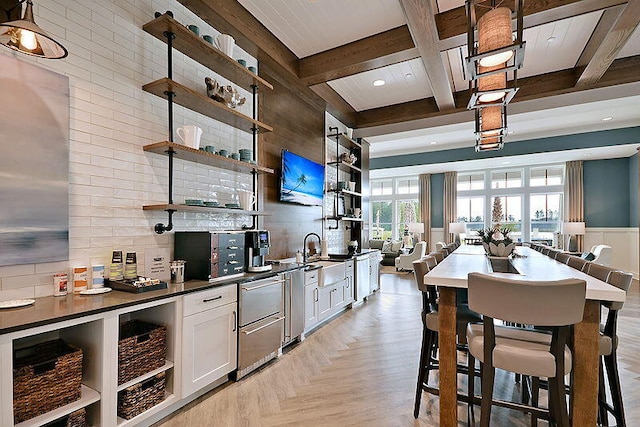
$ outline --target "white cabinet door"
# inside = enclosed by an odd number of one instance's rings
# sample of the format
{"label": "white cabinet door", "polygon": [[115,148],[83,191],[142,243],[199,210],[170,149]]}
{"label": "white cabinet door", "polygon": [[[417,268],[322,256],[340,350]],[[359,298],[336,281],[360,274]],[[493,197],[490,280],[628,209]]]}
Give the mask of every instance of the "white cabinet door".
{"label": "white cabinet door", "polygon": [[336,288],[332,287],[318,287],[318,320],[321,321],[327,318],[332,314],[331,295],[332,291]]}
{"label": "white cabinet door", "polygon": [[317,283],[311,285],[305,286],[304,307],[304,312],[305,320],[304,327],[305,331],[307,331],[318,323],[318,288]]}
{"label": "white cabinet door", "polygon": [[233,303],[185,317],[183,321],[183,335],[182,382],[183,396],[187,396],[204,387],[234,370],[237,366],[237,305]]}

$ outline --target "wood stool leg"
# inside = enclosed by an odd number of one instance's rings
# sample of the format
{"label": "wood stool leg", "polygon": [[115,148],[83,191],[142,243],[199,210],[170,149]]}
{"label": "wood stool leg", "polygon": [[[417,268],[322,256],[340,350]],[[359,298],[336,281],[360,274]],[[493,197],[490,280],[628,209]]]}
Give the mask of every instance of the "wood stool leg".
{"label": "wood stool leg", "polygon": [[494,382],[495,374],[495,368],[484,363],[482,367],[482,393],[481,414],[480,427],[490,427],[490,422]]}
{"label": "wood stool leg", "polygon": [[604,357],[607,374],[612,400],[612,404],[617,427],[626,427],[621,389],[619,375],[617,367],[617,354],[615,350],[609,355]]}

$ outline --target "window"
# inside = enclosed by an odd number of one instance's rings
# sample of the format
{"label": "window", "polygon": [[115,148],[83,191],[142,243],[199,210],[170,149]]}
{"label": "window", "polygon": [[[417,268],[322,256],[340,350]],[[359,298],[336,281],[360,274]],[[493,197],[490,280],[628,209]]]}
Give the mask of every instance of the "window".
{"label": "window", "polygon": [[481,190],[485,188],[484,183],[484,173],[473,173],[469,174],[458,174],[457,181],[457,191],[474,190]]}
{"label": "window", "polygon": [[508,227],[511,231],[510,235],[513,240],[515,240],[522,237],[522,196],[518,195],[512,196],[498,196],[492,198],[492,217],[491,225],[498,223],[503,227]]}
{"label": "window", "polygon": [[372,225],[372,238],[385,240],[388,238],[392,237],[392,231],[393,207],[392,202],[387,200],[388,201],[373,201],[371,204],[373,218]]}
{"label": "window", "polygon": [[410,223],[420,222],[420,205],[418,200],[419,182],[418,177],[399,177],[397,178],[389,178],[371,181],[371,213],[370,219],[372,226],[371,238],[391,239],[396,240],[402,239],[406,225]]}
{"label": "window", "polygon": [[560,217],[562,202],[562,194],[557,193],[555,194],[535,194],[530,196],[530,208],[531,228],[530,233],[532,241],[540,240],[553,241],[554,233],[560,231]]}
{"label": "window", "polygon": [[492,172],[491,177],[491,188],[495,189],[510,188],[515,188],[522,187],[522,175],[521,171],[506,171],[502,172]]}
{"label": "window", "polygon": [[558,166],[559,167],[532,168],[530,171],[530,187],[538,186],[563,185],[563,175],[564,171],[562,167]]}
{"label": "window", "polygon": [[389,195],[393,194],[393,180],[381,180],[377,181],[371,181],[371,196],[385,195]]}
{"label": "window", "polygon": [[418,179],[407,179],[403,178],[401,179],[397,179],[397,194],[418,194]]}
{"label": "window", "polygon": [[484,197],[457,197],[457,215],[456,222],[465,222],[467,232],[475,230],[479,230],[484,228]]}

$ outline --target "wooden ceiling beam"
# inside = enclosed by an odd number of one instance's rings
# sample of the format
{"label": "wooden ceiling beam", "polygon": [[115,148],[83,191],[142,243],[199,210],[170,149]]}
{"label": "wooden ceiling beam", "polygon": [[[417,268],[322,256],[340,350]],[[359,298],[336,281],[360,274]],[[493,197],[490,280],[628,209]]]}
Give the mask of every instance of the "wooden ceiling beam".
{"label": "wooden ceiling beam", "polygon": [[[523,10],[524,28],[531,28],[564,19],[628,3],[627,0],[525,0]],[[464,6],[439,13],[435,16],[440,44],[440,49],[444,51],[466,45],[467,20]],[[515,0],[506,0],[504,4],[509,6],[513,9]],[[478,19],[482,14],[482,10],[479,10]]]}
{"label": "wooden ceiling beam", "polygon": [[[357,128],[363,128],[397,123],[440,116],[465,111],[465,107],[447,111],[439,111],[433,97],[389,106],[362,111],[357,114]],[[575,84],[580,74],[579,69],[573,68],[545,74],[518,79],[519,90],[512,103],[520,102],[580,91]],[[640,80],[640,75],[637,70],[640,69],[640,55],[615,60],[597,83],[596,87],[607,87],[635,82]],[[468,90],[456,92],[455,97],[457,105],[466,105],[470,95]]]}
{"label": "wooden ceiling beam", "polygon": [[585,89],[594,87],[612,64],[617,54],[627,42],[640,23],[640,0],[629,0],[624,10],[620,13],[608,32],[599,45],[579,77],[575,87],[578,89]]}
{"label": "wooden ceiling beam", "polygon": [[455,104],[451,85],[438,44],[439,40],[436,22],[434,18],[435,12],[432,8],[431,2],[426,2],[423,0],[400,0],[408,25],[413,40],[422,58],[435,100],[440,110],[450,110],[455,108]]}
{"label": "wooden ceiling beam", "polygon": [[299,66],[299,77],[309,86],[368,71],[419,57],[419,53],[416,49],[408,27],[404,25],[399,27],[319,53],[300,59]]}

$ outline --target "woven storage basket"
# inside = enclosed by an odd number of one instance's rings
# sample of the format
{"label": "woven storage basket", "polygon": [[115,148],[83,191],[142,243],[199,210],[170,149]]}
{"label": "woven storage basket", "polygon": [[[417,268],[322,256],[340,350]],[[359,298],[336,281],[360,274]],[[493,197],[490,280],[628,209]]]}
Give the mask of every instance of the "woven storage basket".
{"label": "woven storage basket", "polygon": [[18,423],[42,414],[80,399],[81,395],[82,361],[82,350],[72,346],[61,340],[53,340],[22,349],[14,350],[13,375],[14,422]]}
{"label": "woven storage basket", "polygon": [[86,418],[86,412],[85,408],[82,408],[60,419],[53,422],[47,424],[43,427],[87,427]]}
{"label": "woven storage basket", "polygon": [[133,320],[120,325],[118,349],[118,385],[122,384],[153,370],[161,367],[165,364],[166,346],[166,327],[137,320]]}
{"label": "woven storage basket", "polygon": [[130,419],[158,404],[164,400],[165,386],[165,372],[161,372],[155,376],[126,388],[118,393],[118,401],[117,412],[118,416],[126,419]]}

